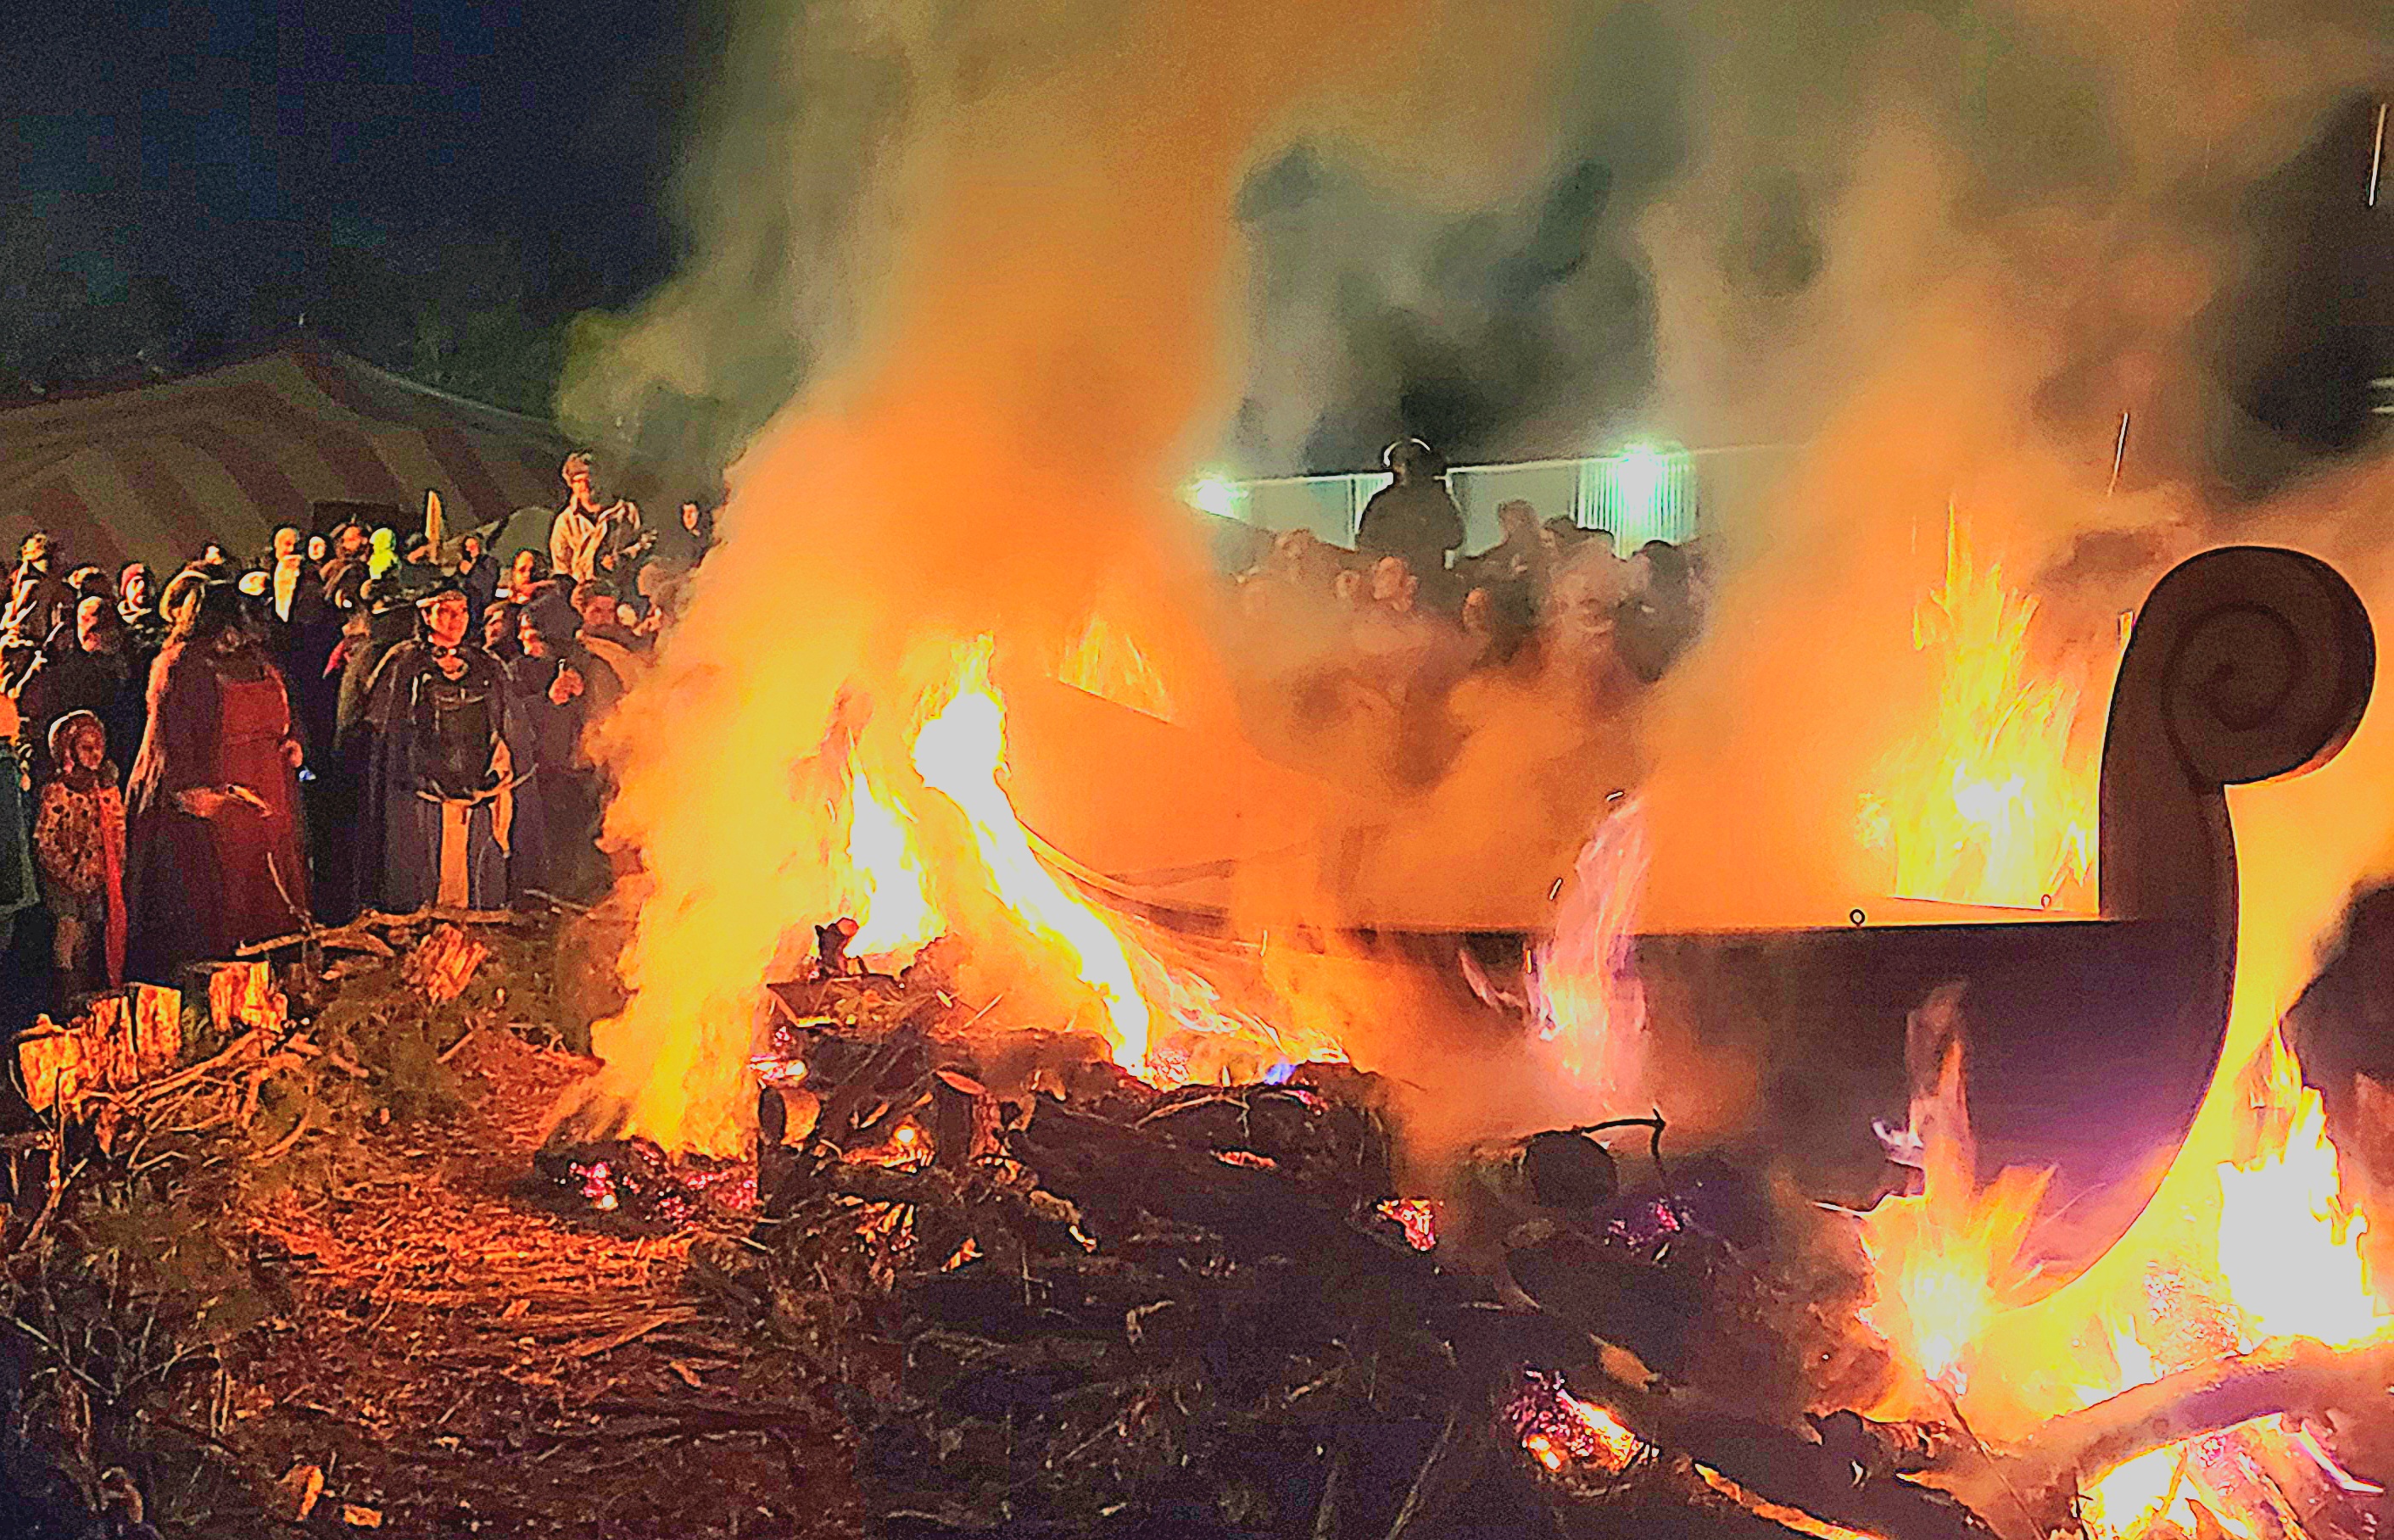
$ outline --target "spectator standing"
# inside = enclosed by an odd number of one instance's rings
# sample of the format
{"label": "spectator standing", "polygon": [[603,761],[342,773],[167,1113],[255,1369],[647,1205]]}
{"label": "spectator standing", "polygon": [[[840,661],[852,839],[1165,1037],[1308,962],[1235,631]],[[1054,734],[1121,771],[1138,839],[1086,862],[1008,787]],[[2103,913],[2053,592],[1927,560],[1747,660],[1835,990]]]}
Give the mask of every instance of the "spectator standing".
{"label": "spectator standing", "polygon": [[595,484],[593,457],[585,451],[568,455],[559,471],[569,489],[568,501],[551,524],[549,559],[553,569],[560,577],[577,583],[590,579],[598,572],[602,552],[620,550],[638,538],[640,517],[637,507],[625,499],[603,500]]}
{"label": "spectator standing", "polygon": [[164,644],[166,627],[153,573],[144,564],[136,562],[125,567],[119,575],[117,610],[133,654],[140,663],[139,672],[146,681],[148,662]]}
{"label": "spectator standing", "polygon": [[520,656],[508,665],[510,741],[525,775],[512,860],[514,894],[543,892],[582,902],[602,895],[611,876],[598,843],[605,804],[605,780],[585,745],[589,726],[610,713],[623,691],[613,668],[590,655],[575,639],[576,617],[560,597],[550,597],[525,609],[520,625]]}
{"label": "spectator standing", "polygon": [[533,596],[535,589],[547,579],[546,559],[536,550],[525,548],[516,551],[510,560],[504,584],[496,590],[497,596],[520,605],[528,603]]}
{"label": "spectator standing", "polygon": [[57,637],[42,652],[20,690],[20,703],[37,781],[47,778],[54,771],[48,746],[56,722],[73,713],[88,713],[99,719],[111,743],[138,744],[145,719],[146,674],[138,674],[115,609],[105,598],[86,598],[77,606],[72,633]]}
{"label": "spectator standing", "polygon": [[592,580],[576,586],[572,603],[580,620],[579,645],[610,665],[623,684],[628,687],[636,678],[649,641],[624,623],[619,612],[620,599],[612,586]]}
{"label": "spectator standing", "polygon": [[230,584],[206,583],[187,596],[150,677],[150,723],[130,776],[127,796],[131,827],[127,859],[127,970],[132,977],[170,984],[190,963],[230,956],[238,945],[290,932],[303,925],[309,893],[294,773],[302,758],[285,684],[253,632],[242,599]]}
{"label": "spectator standing", "polygon": [[59,718],[46,736],[53,772],[38,795],[33,837],[42,890],[54,920],[53,961],[61,1002],[122,985],[128,931],[124,892],[126,818],[117,767],[110,758],[105,727],[95,714],[81,710]]}
{"label": "spectator standing", "polygon": [[[27,794],[32,783],[21,751],[20,720],[14,698],[0,692],[0,978],[6,978],[18,916],[41,902],[30,837],[31,821],[27,816]],[[25,1024],[11,1015],[0,1018],[0,1024]]]}
{"label": "spectator standing", "polygon": [[1390,445],[1383,457],[1395,480],[1368,500],[1358,525],[1356,549],[1366,558],[1401,557],[1424,586],[1434,586],[1443,581],[1448,555],[1462,544],[1464,522],[1444,481],[1442,466],[1428,446],[1418,439],[1406,439]]}
{"label": "spectator standing", "polygon": [[335,529],[333,540],[333,555],[319,574],[329,603],[345,614],[362,607],[362,587],[369,575],[371,540],[364,526],[352,520]]}
{"label": "spectator standing", "polygon": [[452,581],[418,600],[418,636],[392,649],[376,669],[366,706],[376,742],[366,817],[380,823],[380,897],[385,906],[406,913],[433,904],[479,909],[501,908],[507,902],[507,842],[514,813],[515,774],[507,749],[506,679],[498,664],[467,638],[467,599]]}
{"label": "spectator standing", "polygon": [[20,562],[11,577],[7,600],[0,614],[0,688],[13,692],[55,631],[72,621],[77,596],[59,573],[64,561],[55,540],[47,533],[36,532],[27,536],[20,548]]}
{"label": "spectator standing", "polygon": [[467,597],[469,608],[469,627],[479,629],[483,614],[494,601],[498,586],[498,576],[494,560],[488,555],[483,536],[478,533],[468,533],[461,538],[459,561],[454,575]]}

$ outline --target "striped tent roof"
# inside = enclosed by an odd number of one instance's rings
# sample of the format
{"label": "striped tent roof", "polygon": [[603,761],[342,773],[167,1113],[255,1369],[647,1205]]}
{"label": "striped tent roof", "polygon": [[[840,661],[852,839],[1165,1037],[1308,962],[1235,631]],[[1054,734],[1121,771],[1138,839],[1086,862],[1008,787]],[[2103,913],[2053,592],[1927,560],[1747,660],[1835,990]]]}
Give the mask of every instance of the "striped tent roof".
{"label": "striped tent roof", "polygon": [[214,540],[240,559],[263,549],[278,525],[307,526],[316,502],[356,501],[420,510],[427,489],[441,492],[450,530],[503,520],[518,507],[563,502],[558,467],[568,445],[549,425],[425,388],[302,336],[263,353],[185,378],[0,410],[0,565],[10,564],[22,535],[38,527],[61,537],[70,564],[148,561],[164,569],[178,566]]}

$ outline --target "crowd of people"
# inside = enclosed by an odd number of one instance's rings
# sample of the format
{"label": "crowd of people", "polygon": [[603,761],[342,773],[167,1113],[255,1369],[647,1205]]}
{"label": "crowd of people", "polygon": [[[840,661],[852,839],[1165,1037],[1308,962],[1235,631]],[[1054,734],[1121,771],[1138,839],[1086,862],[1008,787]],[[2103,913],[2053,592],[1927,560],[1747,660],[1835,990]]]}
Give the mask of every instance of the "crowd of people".
{"label": "crowd of people", "polygon": [[[213,544],[163,583],[148,566],[78,567],[48,534],[26,538],[0,620],[0,958],[39,956],[51,1008],[132,979],[172,984],[185,967],[371,910],[491,909],[543,898],[589,902],[614,878],[599,837],[611,788],[587,733],[636,681],[714,538],[710,513],[695,501],[658,529],[628,500],[601,494],[588,454],[563,463],[566,495],[543,548],[492,551],[487,528],[443,540],[436,518],[408,535],[351,521],[312,533],[286,526],[246,565]],[[1697,632],[1701,566],[1689,549],[1651,541],[1624,558],[1607,533],[1507,501],[1494,547],[1463,558],[1464,523],[1434,454],[1410,439],[1388,451],[1393,480],[1364,509],[1353,551],[1284,532],[1237,584],[1256,653],[1304,664],[1271,682],[1295,722],[1334,758],[1363,741],[1335,727],[1360,722],[1401,780],[1435,777],[1473,679],[1516,686],[1605,716],[1662,675]]]}
{"label": "crowd of people", "polygon": [[577,453],[561,467],[567,493],[545,547],[493,553],[487,528],[443,540],[436,518],[408,535],[352,521],[312,533],[286,526],[247,564],[212,544],[163,584],[148,566],[80,567],[50,534],[25,538],[0,619],[0,982],[12,954],[53,1008],[131,980],[174,984],[184,967],[374,909],[497,908],[540,897],[587,902],[613,880],[598,838],[610,788],[585,734],[636,680],[714,538],[708,509],[685,502],[677,523],[651,529],[631,501],[600,494],[591,456]]}
{"label": "crowd of people", "polygon": [[1498,506],[1499,543],[1477,555],[1461,556],[1466,526],[1435,453],[1416,439],[1391,445],[1385,461],[1394,479],[1364,506],[1352,551],[1299,530],[1282,532],[1239,581],[1244,620],[1269,638],[1256,651],[1281,665],[1295,659],[1294,678],[1274,678],[1270,691],[1290,702],[1294,738],[1320,743],[1327,755],[1350,757],[1359,745],[1386,744],[1385,765],[1400,781],[1434,779],[1463,731],[1449,705],[1477,683],[1508,687],[1588,718],[1617,717],[1664,674],[1698,635],[1704,607],[1704,573],[1696,549],[1652,540],[1624,555],[1609,531],[1579,527],[1568,514],[1544,519],[1529,501],[1512,499]]}

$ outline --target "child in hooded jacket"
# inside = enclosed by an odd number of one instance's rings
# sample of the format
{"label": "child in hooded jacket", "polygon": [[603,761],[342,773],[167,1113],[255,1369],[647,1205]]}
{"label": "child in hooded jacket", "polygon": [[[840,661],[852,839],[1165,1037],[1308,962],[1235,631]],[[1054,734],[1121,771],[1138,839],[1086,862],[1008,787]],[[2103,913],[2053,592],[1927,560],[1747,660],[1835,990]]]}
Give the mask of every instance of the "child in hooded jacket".
{"label": "child in hooded jacket", "polygon": [[105,728],[94,712],[72,711],[53,723],[48,736],[53,773],[38,793],[34,822],[35,856],[45,897],[56,919],[54,960],[61,994],[68,998],[122,986],[124,975],[126,925],[124,891],[126,816],[117,767],[110,760]]}

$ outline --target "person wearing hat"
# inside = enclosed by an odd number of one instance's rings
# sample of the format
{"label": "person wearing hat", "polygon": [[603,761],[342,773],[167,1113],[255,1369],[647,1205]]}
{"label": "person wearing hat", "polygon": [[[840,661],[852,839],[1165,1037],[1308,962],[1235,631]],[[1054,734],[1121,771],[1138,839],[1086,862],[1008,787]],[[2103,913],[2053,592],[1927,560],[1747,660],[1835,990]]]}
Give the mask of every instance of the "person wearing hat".
{"label": "person wearing hat", "polygon": [[416,599],[417,634],[391,650],[376,667],[368,690],[366,717],[375,742],[367,786],[365,850],[379,852],[379,872],[367,865],[360,876],[375,884],[371,894],[385,908],[403,914],[431,906],[474,909],[502,909],[508,900],[508,853],[517,775],[508,749],[506,678],[499,665],[468,637],[470,600],[454,580],[444,580]]}
{"label": "person wearing hat", "polygon": [[1391,556],[1401,558],[1428,592],[1443,591],[1448,554],[1460,546],[1465,534],[1462,516],[1445,483],[1442,465],[1426,442],[1410,437],[1391,444],[1384,454],[1384,464],[1393,476],[1393,482],[1374,494],[1362,510],[1355,538],[1358,553],[1374,560]]}

